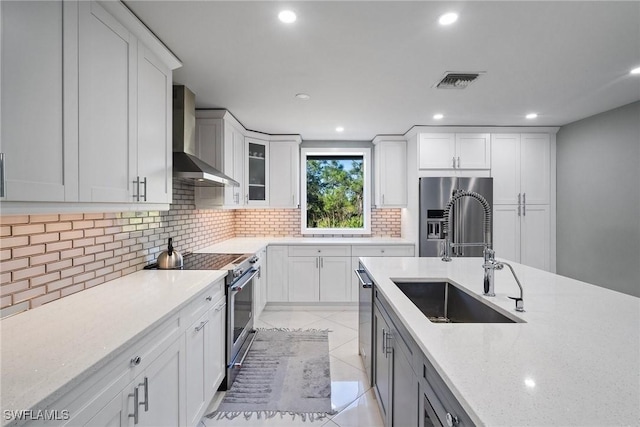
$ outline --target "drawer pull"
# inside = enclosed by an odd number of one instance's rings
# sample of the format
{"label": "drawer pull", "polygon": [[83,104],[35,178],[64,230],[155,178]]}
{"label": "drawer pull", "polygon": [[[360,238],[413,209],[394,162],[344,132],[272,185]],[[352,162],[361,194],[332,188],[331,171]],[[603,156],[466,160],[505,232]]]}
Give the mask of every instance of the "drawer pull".
{"label": "drawer pull", "polygon": [[148,377],[145,376],[143,382],[139,384],[139,387],[144,385],[144,402],[139,402],[139,405],[144,407],[145,412],[148,412],[149,407],[148,404],[149,400],[148,395]]}
{"label": "drawer pull", "polygon": [[205,325],[210,321],[208,320],[204,320],[206,321],[201,322],[199,326],[195,327],[195,331],[198,332],[202,329],[203,329]]}
{"label": "drawer pull", "polygon": [[218,312],[222,310],[226,305],[226,302],[223,303],[219,305],[219,306],[215,308],[215,311]]}
{"label": "drawer pull", "polygon": [[128,417],[134,419],[134,425],[138,424],[139,418],[139,392],[137,387],[135,387],[134,390],[133,394],[129,394],[128,396],[134,398],[134,413],[132,414],[128,414]]}
{"label": "drawer pull", "polygon": [[212,300],[212,296],[208,296],[206,297],[206,301],[207,301],[211,302]]}
{"label": "drawer pull", "polygon": [[136,356],[132,358],[130,362],[131,366],[136,366],[140,364],[141,362],[141,358],[140,356]]}

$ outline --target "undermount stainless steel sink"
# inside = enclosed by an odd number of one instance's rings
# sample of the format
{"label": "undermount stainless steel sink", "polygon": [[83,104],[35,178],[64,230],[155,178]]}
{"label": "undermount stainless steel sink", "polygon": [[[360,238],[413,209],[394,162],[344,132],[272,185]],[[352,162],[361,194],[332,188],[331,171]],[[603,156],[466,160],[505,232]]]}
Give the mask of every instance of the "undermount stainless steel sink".
{"label": "undermount stainless steel sink", "polygon": [[448,282],[394,282],[397,286],[432,323],[524,323],[520,319],[509,317],[470,295],[456,286]]}

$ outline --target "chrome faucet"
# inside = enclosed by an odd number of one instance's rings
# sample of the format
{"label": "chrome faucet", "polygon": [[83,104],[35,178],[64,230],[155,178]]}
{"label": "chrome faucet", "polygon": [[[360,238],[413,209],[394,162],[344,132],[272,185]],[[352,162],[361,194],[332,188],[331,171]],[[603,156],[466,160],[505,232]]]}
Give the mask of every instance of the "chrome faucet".
{"label": "chrome faucet", "polygon": [[[461,190],[455,192],[446,205],[444,210],[443,233],[445,237],[445,242],[442,260],[446,262],[451,261],[451,251],[453,247],[476,246],[482,246],[484,259],[483,267],[484,271],[484,290],[483,295],[488,296],[495,297],[494,284],[495,270],[502,270],[506,264],[511,271],[520,289],[520,298],[508,297],[515,300],[516,304],[516,311],[524,312],[523,303],[523,288],[515,272],[510,264],[495,260],[495,252],[492,247],[492,218],[491,207],[485,198],[481,195],[472,191]],[[482,205],[484,212],[483,231],[484,241],[475,243],[452,243],[449,230],[449,223],[453,224],[451,216],[452,212],[451,208],[456,201],[465,197],[469,197],[477,201]]]}

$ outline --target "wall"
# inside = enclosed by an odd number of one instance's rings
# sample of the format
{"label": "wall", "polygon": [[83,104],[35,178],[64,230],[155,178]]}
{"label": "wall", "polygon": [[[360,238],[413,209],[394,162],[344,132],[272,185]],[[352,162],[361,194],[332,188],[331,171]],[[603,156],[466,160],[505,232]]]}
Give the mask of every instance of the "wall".
{"label": "wall", "polygon": [[[301,209],[248,209],[246,210],[237,210],[235,214],[235,237],[278,236],[301,237]],[[401,216],[400,209],[380,209],[372,208],[371,214],[372,232],[364,237],[401,237]],[[335,236],[321,235],[313,236],[305,235],[305,237],[333,237]],[[359,237],[352,235],[334,237]]]}
{"label": "wall", "polygon": [[[32,308],[137,271],[156,259],[159,252],[165,249],[168,237],[173,237],[176,249],[183,252],[196,250],[235,236],[300,236],[300,209],[220,210],[195,210],[193,188],[174,181],[173,202],[168,212],[138,212],[0,216],[0,305],[2,317]],[[372,236],[400,236],[400,215],[398,209],[374,210],[372,216]]]}
{"label": "wall", "polygon": [[640,297],[640,101],[631,104],[569,124],[561,128],[557,135],[557,273]]}
{"label": "wall", "polygon": [[1,230],[0,245],[0,290],[2,317],[34,307],[137,271],[156,259],[159,252],[165,249],[168,237],[173,237],[176,249],[182,252],[195,250],[234,236],[234,212],[218,210],[195,210],[193,188],[184,186],[176,181],[173,190],[173,203],[169,211],[77,214],[6,216],[0,217]]}

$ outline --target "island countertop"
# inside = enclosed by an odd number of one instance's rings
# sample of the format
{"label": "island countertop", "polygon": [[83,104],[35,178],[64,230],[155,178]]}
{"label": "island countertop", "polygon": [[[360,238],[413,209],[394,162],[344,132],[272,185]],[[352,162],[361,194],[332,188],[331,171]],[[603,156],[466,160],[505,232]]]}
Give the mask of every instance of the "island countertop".
{"label": "island countertop", "polygon": [[[524,289],[524,313],[514,312],[514,302],[506,297],[520,295],[517,285],[508,269],[496,272],[495,283],[496,297],[482,297],[483,275],[482,258],[454,258],[452,262],[444,262],[437,258],[361,258],[366,270],[413,338],[457,398],[475,422],[489,426],[614,425],[640,425],[640,299],[593,285],[518,264],[512,263]],[[484,301],[508,311],[525,322],[508,324],[435,324],[430,322],[392,281],[397,280],[449,281],[478,296]]]}

